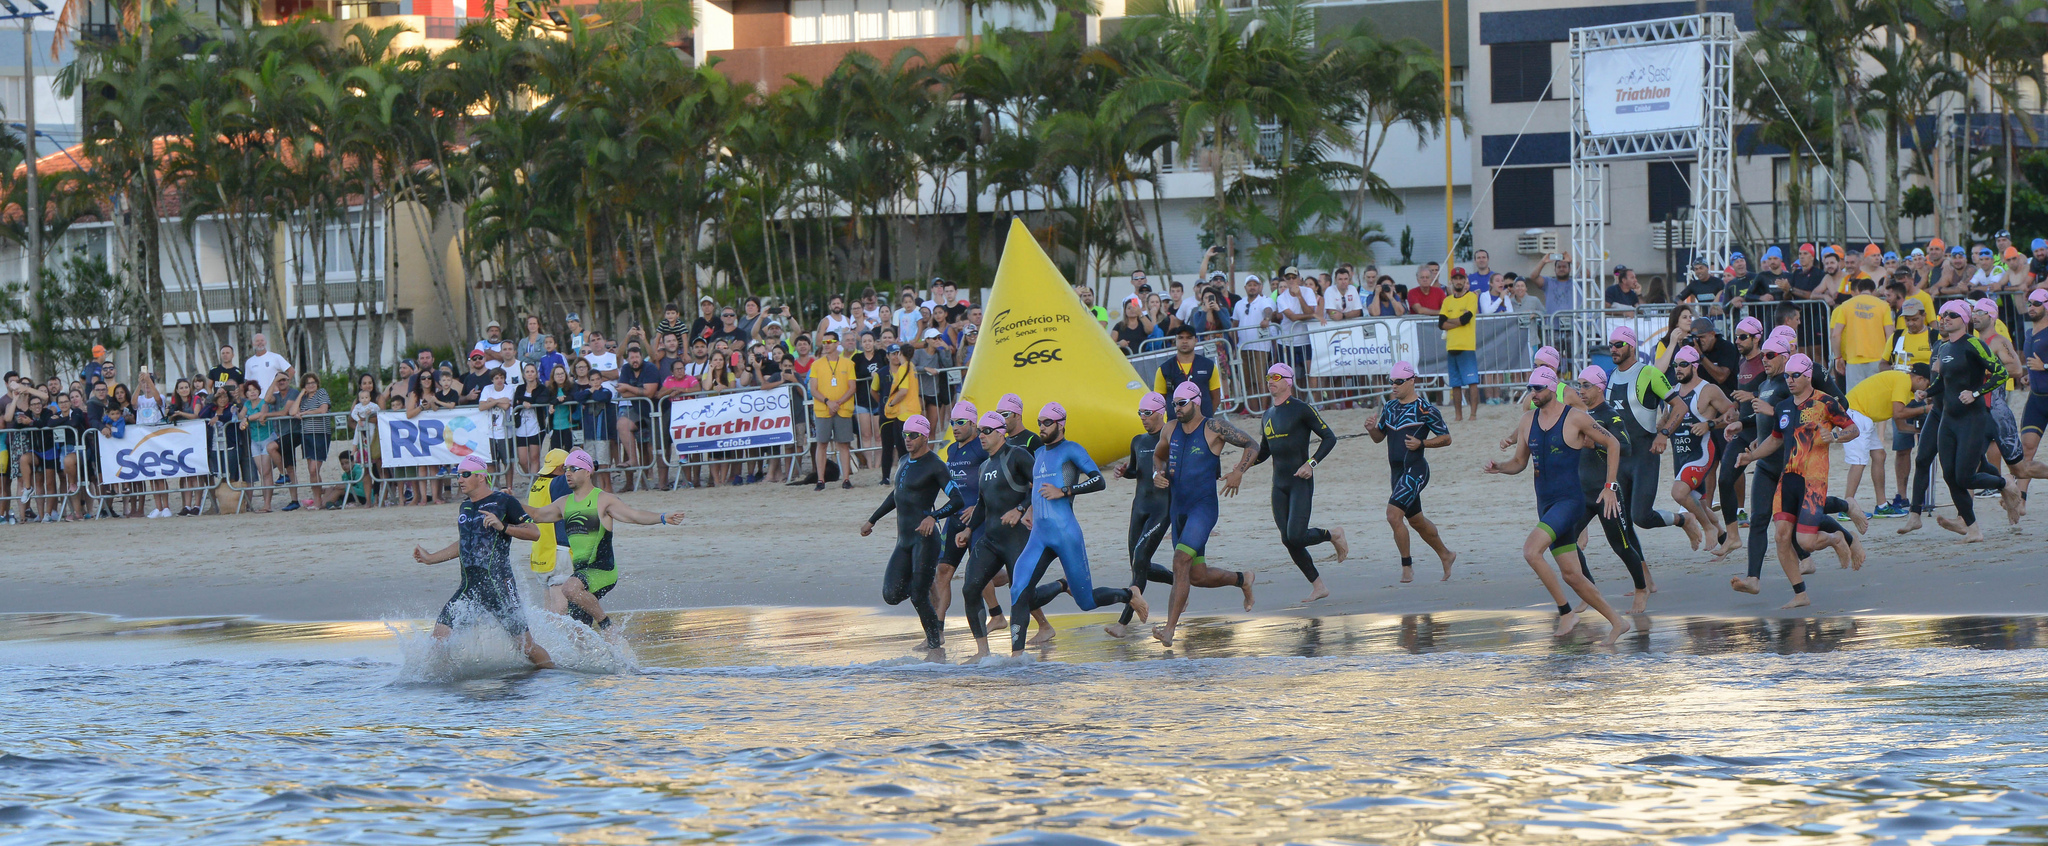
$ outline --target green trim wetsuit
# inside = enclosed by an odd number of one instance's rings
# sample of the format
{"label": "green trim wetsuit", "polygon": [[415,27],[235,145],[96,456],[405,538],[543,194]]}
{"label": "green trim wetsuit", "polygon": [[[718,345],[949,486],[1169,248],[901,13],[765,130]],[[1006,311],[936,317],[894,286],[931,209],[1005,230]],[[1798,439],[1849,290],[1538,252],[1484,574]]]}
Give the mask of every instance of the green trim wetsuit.
{"label": "green trim wetsuit", "polygon": [[[593,597],[601,599],[616,585],[618,578],[612,546],[613,532],[604,526],[598,505],[605,492],[594,486],[582,499],[572,493],[562,498],[564,524],[572,563],[571,577],[581,580]],[[586,624],[592,622],[587,613],[572,603],[569,616]]]}
{"label": "green trim wetsuit", "polygon": [[[1939,397],[1942,417],[1937,449],[1945,481],[1962,522],[1968,527],[1976,522],[1971,489],[2003,489],[2005,478],[1987,469],[1982,458],[1998,436],[1991,414],[1989,393],[2002,390],[2007,375],[2001,362],[1979,339],[1966,335],[1962,340],[1944,342],[1934,356],[1935,378],[1929,390],[1930,397]],[[1978,393],[1966,404],[1959,397],[1964,390]]]}
{"label": "green trim wetsuit", "polygon": [[1636,362],[1628,368],[1615,370],[1610,377],[1607,402],[1620,412],[1624,431],[1614,433],[1644,447],[1626,452],[1616,480],[1621,487],[1620,501],[1632,524],[1641,528],[1657,528],[1682,525],[1686,514],[1658,510],[1654,507],[1661,482],[1661,456],[1648,448],[1657,433],[1658,420],[1664,407],[1678,394],[1662,370],[1652,367],[1648,359],[1638,351]]}
{"label": "green trim wetsuit", "polygon": [[[1646,574],[1643,566],[1642,547],[1625,510],[1617,517],[1608,517],[1599,501],[1599,493],[1605,489],[1607,455],[1604,447],[1596,445],[1581,450],[1580,483],[1590,517],[1598,519],[1611,549],[1621,560],[1630,575],[1636,590],[1646,590]],[[1622,467],[1626,467],[1632,447],[1619,412],[1607,403],[1603,402],[1588,411],[1589,415],[1619,441]],[[1586,565],[1585,574],[1591,579],[1590,568]],[[1589,556],[1581,554],[1582,566]]]}
{"label": "green trim wetsuit", "polygon": [[[1288,400],[1274,405],[1265,413],[1261,429],[1261,441],[1254,465],[1272,458],[1272,512],[1284,545],[1293,562],[1311,584],[1321,578],[1307,549],[1331,540],[1328,530],[1310,527],[1315,480],[1297,478],[1294,474],[1305,463],[1319,463],[1333,451],[1337,442],[1336,434],[1313,408],[1297,396],[1290,396]],[[1308,439],[1313,434],[1321,439],[1312,459],[1308,454]]]}

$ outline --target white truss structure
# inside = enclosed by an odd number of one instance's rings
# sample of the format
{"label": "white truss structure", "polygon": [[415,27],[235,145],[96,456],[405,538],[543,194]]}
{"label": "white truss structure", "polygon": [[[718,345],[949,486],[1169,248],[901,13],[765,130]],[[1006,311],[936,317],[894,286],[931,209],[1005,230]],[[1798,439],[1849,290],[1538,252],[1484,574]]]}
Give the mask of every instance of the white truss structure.
{"label": "white truss structure", "polygon": [[[1602,300],[1607,263],[1606,167],[1610,162],[1633,160],[1696,160],[1697,166],[1692,188],[1691,242],[1712,267],[1723,267],[1732,245],[1733,61],[1739,35],[1732,13],[1714,13],[1571,29],[1572,107],[1571,179],[1573,279],[1582,309],[1595,309]],[[1591,135],[1585,112],[1585,57],[1590,50],[1701,41],[1705,58],[1702,124],[1696,128],[1598,136]],[[1576,337],[1592,339],[1600,332],[1588,316]]]}

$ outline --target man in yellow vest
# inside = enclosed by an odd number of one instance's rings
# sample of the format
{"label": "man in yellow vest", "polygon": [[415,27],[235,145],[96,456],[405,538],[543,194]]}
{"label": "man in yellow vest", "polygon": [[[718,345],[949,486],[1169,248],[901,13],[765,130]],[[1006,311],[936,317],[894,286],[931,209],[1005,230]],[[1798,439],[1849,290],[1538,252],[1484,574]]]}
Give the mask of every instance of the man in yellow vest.
{"label": "man in yellow vest", "polygon": [[[538,523],[539,537],[533,542],[530,553],[530,570],[549,586],[543,604],[553,613],[566,613],[567,600],[555,586],[559,584],[558,575],[566,579],[566,573],[557,573],[558,560],[566,543],[556,523]],[[570,487],[562,471],[568,453],[560,448],[548,450],[538,472],[532,481],[526,503],[531,510],[551,505],[556,498],[569,492]]]}

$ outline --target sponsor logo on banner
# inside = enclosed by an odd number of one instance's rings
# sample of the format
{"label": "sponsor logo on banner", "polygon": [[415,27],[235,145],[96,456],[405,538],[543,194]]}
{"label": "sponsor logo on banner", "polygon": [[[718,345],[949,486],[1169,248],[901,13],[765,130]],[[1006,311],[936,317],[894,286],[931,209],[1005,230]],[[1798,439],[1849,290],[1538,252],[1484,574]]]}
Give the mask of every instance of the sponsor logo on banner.
{"label": "sponsor logo on banner", "polygon": [[1376,322],[1313,333],[1311,337],[1314,349],[1310,371],[1315,376],[1360,376],[1389,374],[1396,353],[1388,339],[1394,336],[1391,323]]}
{"label": "sponsor logo on banner", "polygon": [[378,418],[380,456],[384,465],[393,467],[446,466],[458,464],[464,457],[474,453],[489,457],[488,426],[489,413],[471,409],[422,411],[416,417],[408,418],[401,413],[380,414]]}
{"label": "sponsor logo on banner", "polygon": [[1060,361],[1062,351],[1053,338],[1043,338],[1031,343],[1026,349],[1013,354],[1013,367],[1020,368],[1044,362]]}
{"label": "sponsor logo on banner", "polygon": [[170,479],[211,474],[210,459],[206,446],[206,430],[204,421],[185,421],[175,425],[148,427],[129,425],[121,438],[100,437],[99,468],[102,481],[121,482]]}
{"label": "sponsor logo on banner", "polygon": [[674,400],[669,408],[669,427],[675,454],[679,456],[771,447],[794,442],[791,392],[787,390],[765,390]]}
{"label": "sponsor logo on banner", "polygon": [[1591,135],[1606,135],[1697,128],[1703,120],[1704,48],[1699,41],[1597,50],[1584,54],[1584,91],[1585,113]]}

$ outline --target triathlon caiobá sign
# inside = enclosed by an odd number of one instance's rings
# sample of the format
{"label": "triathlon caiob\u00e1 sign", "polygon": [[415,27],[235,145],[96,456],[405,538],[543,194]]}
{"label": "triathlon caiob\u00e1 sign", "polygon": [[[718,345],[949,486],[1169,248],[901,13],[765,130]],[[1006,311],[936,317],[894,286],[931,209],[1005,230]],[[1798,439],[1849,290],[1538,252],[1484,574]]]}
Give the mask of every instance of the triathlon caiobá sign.
{"label": "triathlon caiob\u00e1 sign", "polygon": [[1682,42],[1587,51],[1584,55],[1584,113],[1590,135],[1599,136],[1693,129],[1702,125],[1704,108],[1702,91],[1705,73],[1705,52],[1701,42]]}

